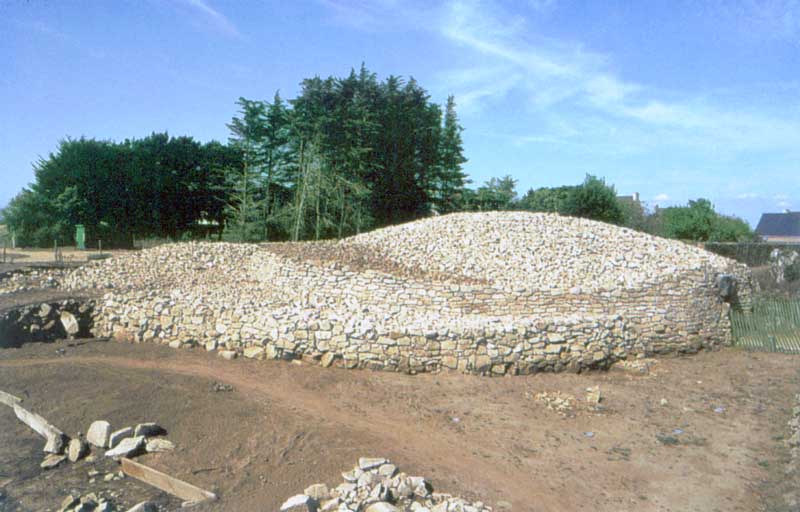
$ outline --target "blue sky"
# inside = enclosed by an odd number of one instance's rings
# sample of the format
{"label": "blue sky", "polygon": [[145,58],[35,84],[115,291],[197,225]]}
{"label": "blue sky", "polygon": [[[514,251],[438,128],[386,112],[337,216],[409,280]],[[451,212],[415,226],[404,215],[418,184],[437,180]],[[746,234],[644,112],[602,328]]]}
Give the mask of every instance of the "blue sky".
{"label": "blue sky", "polygon": [[382,78],[389,74],[413,76],[440,102],[454,93],[463,127],[468,171],[475,184],[507,173],[519,180],[518,189],[576,183],[587,173],[606,177],[623,195],[638,191],[649,204],[669,205],[700,197],[710,198],[721,212],[737,214],[754,224],[762,211],[800,210],[800,0],[615,1],[521,0],[515,2],[454,0],[442,2],[312,0],[283,1],[183,0],[90,1],[0,0],[0,206],[33,179],[31,164],[55,149],[58,139],[83,136],[118,140],[163,130],[204,140],[227,140],[226,124],[234,114],[237,97],[270,99],[277,88],[285,98],[295,96],[300,80],[317,74],[343,76],[363,61]]}

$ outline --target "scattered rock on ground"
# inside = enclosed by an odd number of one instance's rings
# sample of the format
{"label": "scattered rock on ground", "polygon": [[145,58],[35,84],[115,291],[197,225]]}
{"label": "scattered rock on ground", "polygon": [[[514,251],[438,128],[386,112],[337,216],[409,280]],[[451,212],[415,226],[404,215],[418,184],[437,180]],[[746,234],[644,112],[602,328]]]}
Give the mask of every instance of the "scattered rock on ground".
{"label": "scattered rock on ground", "polygon": [[76,505],[80,503],[79,498],[72,495],[67,495],[62,502],[60,507],[59,512],[65,512],[70,509]]}
{"label": "scattered rock on ground", "polygon": [[227,360],[231,360],[236,358],[237,356],[237,352],[235,351],[229,350],[219,351],[219,355],[223,358]]}
{"label": "scattered rock on ground", "polygon": [[120,429],[111,433],[109,437],[109,447],[113,448],[118,445],[120,441],[121,441],[125,438],[132,436],[134,431],[132,427],[125,427],[127,428]]}
{"label": "scattered rock on ground", "polygon": [[291,511],[292,512],[298,512],[302,511],[315,512],[318,508],[316,500],[306,495],[300,494],[302,495],[296,495],[291,497],[284,502],[280,508],[281,512]]}
{"label": "scattered rock on ground", "polygon": [[376,468],[388,462],[386,459],[380,458],[367,458],[363,457],[358,460],[359,468],[363,471],[365,471]]}
{"label": "scattered rock on ground", "polygon": [[158,512],[157,506],[149,501],[144,501],[130,508],[127,512]]}
{"label": "scattered rock on ground", "polygon": [[174,449],[174,444],[170,441],[166,439],[160,438],[156,438],[152,439],[148,439],[146,442],[145,448],[148,453],[160,452],[169,451]]}
{"label": "scattered rock on ground", "polygon": [[561,392],[558,391],[554,392],[543,392],[536,394],[534,398],[538,401],[544,403],[548,409],[558,412],[560,414],[565,415],[570,412],[575,408],[575,397]]}
{"label": "scattered rock on ground", "polygon": [[103,420],[99,420],[92,423],[86,435],[86,440],[93,445],[100,448],[105,448],[109,447],[109,440],[111,433],[111,426],[109,422]]}
{"label": "scattered rock on ground", "polygon": [[137,437],[140,436],[150,437],[151,436],[157,436],[166,434],[166,430],[159,425],[153,422],[144,423],[138,424],[135,428],[133,435]]}
{"label": "scattered rock on ground", "polygon": [[137,436],[135,437],[127,437],[121,441],[116,447],[105,452],[105,457],[128,457],[133,456],[139,453],[145,445],[145,436]]}
{"label": "scattered rock on ground", "polygon": [[54,454],[50,454],[45,457],[43,461],[40,465],[41,468],[46,470],[48,469],[52,469],[58,466],[62,463],[67,460],[67,455]]}
{"label": "scattered rock on ground", "polygon": [[87,442],[80,438],[74,438],[69,441],[67,452],[70,462],[76,462],[87,455],[90,451]]}
{"label": "scattered rock on ground", "polygon": [[332,512],[337,511],[386,512],[490,512],[491,508],[480,502],[471,503],[458,497],[442,493],[434,493],[432,485],[424,477],[408,475],[398,471],[397,467],[386,459],[372,458],[360,458],[356,467],[350,471],[342,473],[345,482],[333,488],[318,484],[307,487],[303,494],[296,495],[288,499],[281,507],[281,511],[303,512]]}
{"label": "scattered rock on ground", "polygon": [[244,357],[254,359],[265,359],[265,351],[263,347],[259,347],[255,346],[256,347],[248,347],[243,350]]}
{"label": "scattered rock on ground", "polygon": [[326,500],[326,499],[330,498],[330,492],[326,484],[315,484],[310,486],[303,491],[305,495],[318,501]]}
{"label": "scattered rock on ground", "polygon": [[600,404],[602,398],[599,385],[595,385],[597,386],[590,387],[586,389],[587,394],[586,395],[586,399],[588,403],[592,406],[596,406]]}
{"label": "scattered rock on ground", "polygon": [[211,387],[212,391],[217,392],[229,392],[234,390],[233,386],[229,384],[217,382],[216,381],[212,383]]}

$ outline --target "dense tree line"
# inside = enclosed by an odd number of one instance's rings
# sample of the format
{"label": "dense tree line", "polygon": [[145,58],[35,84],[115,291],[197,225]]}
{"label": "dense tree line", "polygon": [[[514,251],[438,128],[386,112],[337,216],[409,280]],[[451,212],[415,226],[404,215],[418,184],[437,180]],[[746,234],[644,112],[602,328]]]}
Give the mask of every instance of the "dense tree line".
{"label": "dense tree line", "polygon": [[566,215],[583,217],[624,226],[663,237],[695,241],[733,242],[752,241],[757,237],[746,221],[734,216],[726,216],[715,211],[711,201],[704,199],[690,200],[686,206],[675,206],[648,211],[643,204],[630,198],[619,198],[613,186],[609,185],[602,179],[588,174],[582,184],[530,189],[522,197],[517,197],[516,182],[509,176],[499,179],[493,178],[473,192],[468,191],[468,209],[524,210],[540,212],[554,212]]}
{"label": "dense tree line", "polygon": [[93,245],[101,238],[107,246],[131,245],[133,238],[158,237],[177,238],[198,226],[198,221],[213,225],[222,222],[224,205],[220,192],[223,188],[223,169],[239,166],[242,158],[237,150],[216,142],[202,144],[189,137],[172,137],[164,133],[118,143],[88,139],[67,139],[60,142],[57,151],[35,165],[35,182],[15,197],[4,211],[4,220],[13,231],[19,245],[40,246],[72,244],[76,224],[85,224],[89,243]]}
{"label": "dense tree line", "polygon": [[619,200],[613,187],[600,178],[588,175],[582,184],[530,190],[518,198],[515,180],[510,176],[495,178],[472,190],[462,168],[465,160],[454,97],[450,97],[443,107],[431,101],[427,92],[414,80],[391,76],[381,81],[363,66],[346,77],[313,78],[302,81],[299,96],[286,102],[277,92],[270,101],[239,98],[237,115],[227,124],[231,135],[227,145],[214,141],[203,144],[188,137],[172,137],[163,132],[118,143],[84,138],[63,140],[53,154],[35,164],[35,182],[14,198],[2,214],[20,245],[43,246],[72,243],[76,224],[84,224],[91,247],[101,238],[106,246],[130,246],[136,238],[218,237],[236,241],[291,240],[335,238],[424,216],[458,211],[517,210],[553,212],[605,221],[672,238],[720,241],[743,240],[754,236],[745,221],[717,214],[708,200],[690,201],[688,205],[647,211],[639,202]]}
{"label": "dense tree line", "polygon": [[443,108],[430,100],[428,93],[414,80],[391,76],[381,82],[363,66],[344,78],[313,78],[302,81],[299,97],[286,102],[276,93],[271,101],[239,99],[239,111],[228,125],[231,135],[228,145],[215,142],[201,144],[190,138],[157,134],[120,143],[83,139],[61,141],[57,151],[35,164],[35,182],[12,200],[4,215],[20,244],[37,246],[71,243],[75,224],[85,224],[91,243],[101,237],[108,245],[129,245],[134,238],[198,236],[213,230],[227,239],[244,241],[317,239],[344,236],[375,227],[410,220],[425,215],[455,211],[463,207],[466,177],[461,167],[465,161],[454,100],[451,96]]}

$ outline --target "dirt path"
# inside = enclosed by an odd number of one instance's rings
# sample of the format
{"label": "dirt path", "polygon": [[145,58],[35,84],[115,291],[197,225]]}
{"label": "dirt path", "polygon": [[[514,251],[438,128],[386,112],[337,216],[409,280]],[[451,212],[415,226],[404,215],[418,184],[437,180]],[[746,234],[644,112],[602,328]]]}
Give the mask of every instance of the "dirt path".
{"label": "dirt path", "polygon": [[[782,462],[786,452],[781,442],[794,393],[800,389],[797,358],[729,350],[661,361],[649,375],[616,372],[489,379],[451,374],[410,376],[362,371],[331,370],[276,361],[226,361],[201,351],[180,351],[158,346],[96,343],[69,348],[65,356],[53,357],[55,345],[41,345],[0,352],[0,389],[27,394],[26,401],[69,433],[104,415],[115,424],[153,419],[166,424],[172,439],[183,448],[174,453],[146,457],[147,462],[221,493],[223,500],[209,509],[240,510],[275,509],[283,499],[320,480],[335,485],[358,456],[388,456],[409,472],[431,476],[437,489],[488,501],[507,500],[518,510],[554,511],[569,510],[763,510],[783,492]],[[545,407],[533,397],[541,391],[568,393],[582,400],[589,385],[601,385],[605,409],[595,412],[582,403],[565,417]],[[663,445],[655,435],[680,430],[678,446]],[[212,380],[233,385],[234,393],[209,393]],[[7,430],[4,417],[0,414],[0,431]],[[0,462],[5,440],[0,433]]]}
{"label": "dirt path", "polygon": [[[158,361],[119,357],[84,357],[37,359],[23,359],[0,363],[0,368],[58,365],[72,365],[90,368],[100,364],[106,367],[145,370],[153,370],[226,383],[245,393],[249,400],[266,400],[280,405],[296,414],[311,416],[322,416],[329,425],[358,433],[358,438],[366,434],[379,437],[389,446],[405,446],[408,451],[405,455],[416,460],[433,459],[448,472],[457,474],[468,468],[484,465],[481,457],[473,454],[465,454],[459,449],[464,441],[455,433],[426,430],[423,425],[405,423],[399,418],[388,415],[382,410],[363,409],[361,415],[354,415],[332,404],[324,395],[298,388],[290,382],[283,380],[264,382],[255,378],[257,373],[252,367],[245,367],[240,372],[231,372],[229,365],[204,364],[195,362],[175,361]],[[531,498],[537,497],[530,487],[530,481],[528,475],[521,475],[510,467],[484,467],[480,474],[494,489],[501,490],[509,501],[522,503]],[[550,510],[541,501],[538,506],[543,511]]]}

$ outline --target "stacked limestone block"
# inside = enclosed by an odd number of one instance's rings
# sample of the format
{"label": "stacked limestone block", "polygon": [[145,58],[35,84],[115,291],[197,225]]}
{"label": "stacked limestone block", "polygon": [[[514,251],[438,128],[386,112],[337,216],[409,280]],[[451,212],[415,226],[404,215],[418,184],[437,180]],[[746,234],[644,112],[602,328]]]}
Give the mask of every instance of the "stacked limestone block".
{"label": "stacked limestone block", "polygon": [[[745,266],[692,246],[593,221],[548,214],[513,212],[449,214],[380,230],[335,242],[261,245],[192,243],[168,245],[82,267],[63,280],[67,287],[89,286],[108,290],[96,307],[95,334],[145,341],[201,344],[271,358],[301,358],[339,366],[411,371],[449,368],[471,373],[496,374],[602,367],[618,359],[640,354],[692,351],[730,342],[729,303],[747,306],[754,280]],[[719,282],[722,275],[736,282],[736,297],[721,297]]]}

